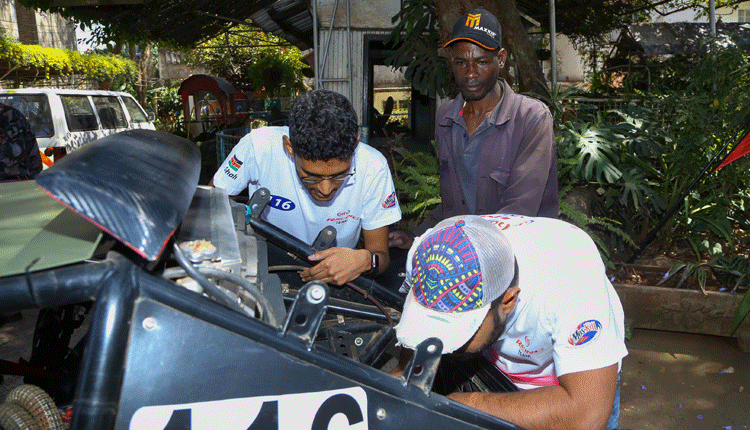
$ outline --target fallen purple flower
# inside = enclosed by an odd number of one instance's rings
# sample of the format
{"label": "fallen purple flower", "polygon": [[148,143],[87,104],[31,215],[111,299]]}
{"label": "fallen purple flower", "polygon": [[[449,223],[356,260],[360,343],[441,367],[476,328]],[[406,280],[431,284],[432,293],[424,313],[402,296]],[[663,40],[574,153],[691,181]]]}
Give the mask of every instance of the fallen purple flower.
{"label": "fallen purple flower", "polygon": [[699,415],[696,417],[700,420],[702,420],[703,419],[703,415]]}
{"label": "fallen purple flower", "polygon": [[646,389],[645,385],[641,385],[642,390],[646,390]]}

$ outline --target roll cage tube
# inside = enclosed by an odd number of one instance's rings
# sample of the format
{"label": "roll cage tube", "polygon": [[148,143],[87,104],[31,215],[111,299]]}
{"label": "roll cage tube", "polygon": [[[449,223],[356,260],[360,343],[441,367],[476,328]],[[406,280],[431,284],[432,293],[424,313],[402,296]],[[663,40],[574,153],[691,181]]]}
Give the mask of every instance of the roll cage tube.
{"label": "roll cage tube", "polygon": [[[269,200],[260,196],[270,196],[270,192],[265,188],[259,188],[250,198],[251,215],[245,219],[254,232],[259,234],[282,249],[296,256],[309,264],[307,257],[319,250],[264,220],[260,216]],[[404,301],[403,297],[379,284],[373,280],[360,276],[351,282],[364,289],[368,294],[372,294],[396,309],[401,309]]]}

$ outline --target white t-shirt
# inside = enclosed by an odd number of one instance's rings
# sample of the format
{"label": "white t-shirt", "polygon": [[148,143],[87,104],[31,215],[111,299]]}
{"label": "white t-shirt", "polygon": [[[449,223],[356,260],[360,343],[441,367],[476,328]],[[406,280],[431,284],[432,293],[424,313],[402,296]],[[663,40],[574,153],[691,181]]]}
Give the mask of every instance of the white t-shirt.
{"label": "white t-shirt", "polygon": [[608,279],[599,253],[594,242],[584,231],[569,223],[556,219],[495,214],[482,216],[501,227],[509,241],[518,263],[520,292],[516,308],[508,315],[506,332],[483,354],[522,389],[558,385],[558,377],[570,373],[603,368],[620,362],[627,352],[624,342],[624,315],[619,297]]}
{"label": "white t-shirt", "polygon": [[236,195],[248,186],[250,194],[262,187],[269,189],[272,198],[262,215],[263,219],[311,245],[320,231],[327,226],[333,226],[337,232],[337,240],[335,246],[355,248],[359,239],[360,229],[371,230],[392,224],[401,219],[401,212],[396,198],[395,189],[385,157],[373,148],[363,143],[357,146],[351,163],[356,170],[354,175],[348,178],[331,201],[323,202],[313,199],[301,182],[296,171],[293,158],[284,150],[282,136],[289,136],[288,127],[263,127],[252,131],[241,139],[221,165],[213,178],[214,186],[225,189],[229,195]]}

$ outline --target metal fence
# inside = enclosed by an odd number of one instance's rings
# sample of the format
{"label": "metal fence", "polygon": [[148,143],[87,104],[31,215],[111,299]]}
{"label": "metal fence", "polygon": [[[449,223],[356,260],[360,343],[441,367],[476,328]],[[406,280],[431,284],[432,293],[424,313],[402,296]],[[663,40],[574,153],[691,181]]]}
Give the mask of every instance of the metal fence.
{"label": "metal fence", "polygon": [[250,127],[241,127],[239,128],[226,129],[217,133],[216,138],[217,164],[220,166],[223,161],[228,155],[232,149],[239,141],[243,137],[250,132]]}

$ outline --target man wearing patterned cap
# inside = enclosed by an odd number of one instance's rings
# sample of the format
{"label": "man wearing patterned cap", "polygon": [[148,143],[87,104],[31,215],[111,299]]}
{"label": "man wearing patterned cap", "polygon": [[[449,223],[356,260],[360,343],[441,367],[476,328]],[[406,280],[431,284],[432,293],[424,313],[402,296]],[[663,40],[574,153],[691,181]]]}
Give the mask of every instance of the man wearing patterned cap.
{"label": "man wearing patterned cap", "polygon": [[[546,105],[537,99],[514,93],[510,85],[498,75],[506,62],[508,54],[502,47],[502,29],[496,17],[483,8],[476,8],[463,16],[454,24],[451,39],[443,46],[449,50],[450,69],[461,92],[455,99],[446,102],[438,109],[435,132],[440,170],[441,202],[413,232],[418,236],[441,220],[455,215],[505,213],[558,218],[558,190],[556,153],[552,117]],[[414,236],[400,229],[389,233],[389,246],[409,249]]]}
{"label": "man wearing patterned cap", "polygon": [[408,292],[401,319],[396,329],[398,341],[403,348],[414,349],[427,338],[438,338],[443,344],[443,353],[470,354],[480,353],[522,391],[505,393],[459,392],[449,394],[449,398],[528,429],[567,428],[616,429],[619,415],[619,370],[625,354],[623,312],[619,299],[606,275],[604,266],[595,244],[585,232],[566,222],[549,218],[494,214],[485,216],[467,215],[446,219],[417,239],[410,249],[404,286]]}

